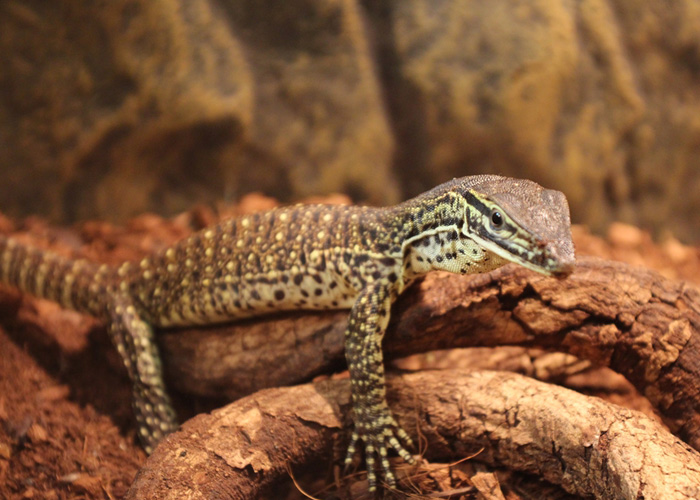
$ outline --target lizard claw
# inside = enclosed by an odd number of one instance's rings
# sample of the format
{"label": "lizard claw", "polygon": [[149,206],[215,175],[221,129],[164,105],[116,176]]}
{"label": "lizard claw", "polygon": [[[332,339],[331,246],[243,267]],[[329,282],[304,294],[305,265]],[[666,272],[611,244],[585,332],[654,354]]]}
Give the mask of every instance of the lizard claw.
{"label": "lizard claw", "polygon": [[381,469],[383,479],[390,488],[395,488],[396,482],[388,457],[390,448],[394,450],[403,460],[410,464],[415,464],[415,460],[399,441],[405,442],[409,446],[413,447],[413,442],[406,432],[398,425],[387,409],[384,415],[379,415],[357,421],[355,429],[352,434],[344,463],[346,472],[351,464],[361,440],[364,444],[365,458],[369,491],[374,492],[377,488],[377,460]]}

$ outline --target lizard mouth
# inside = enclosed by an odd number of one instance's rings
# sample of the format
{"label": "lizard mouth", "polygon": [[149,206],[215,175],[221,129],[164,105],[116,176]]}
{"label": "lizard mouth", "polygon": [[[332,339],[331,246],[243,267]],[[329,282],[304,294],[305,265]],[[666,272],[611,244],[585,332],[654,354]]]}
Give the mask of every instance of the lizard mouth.
{"label": "lizard mouth", "polygon": [[559,261],[546,259],[546,263],[537,263],[530,261],[509,258],[514,262],[518,263],[524,267],[544,275],[553,277],[560,280],[567,278],[572,274],[575,268],[575,260]]}
{"label": "lizard mouth", "polygon": [[566,278],[572,274],[575,268],[575,259],[574,255],[569,255],[561,256],[550,248],[545,248],[543,252],[528,259],[524,259],[524,262],[519,262],[524,266],[545,275],[553,277],[561,280]]}
{"label": "lizard mouth", "polygon": [[[563,279],[571,275],[575,268],[575,257],[573,251],[567,246],[561,248],[544,243],[538,245],[530,245],[526,246],[507,240],[496,242],[480,239],[479,243],[485,248],[507,260],[544,275],[554,277],[558,279]],[[533,246],[536,250],[531,250]]]}
{"label": "lizard mouth", "polygon": [[549,265],[550,275],[558,279],[563,279],[568,277],[574,272],[576,263],[572,242],[569,240],[560,245],[547,244],[544,249],[547,256],[546,260]]}
{"label": "lizard mouth", "polygon": [[560,279],[566,278],[573,273],[575,266],[575,254],[573,248],[573,243],[569,240],[558,242],[548,242],[540,240],[524,246],[516,243],[508,242],[501,242],[501,248],[510,254],[510,259],[521,264],[525,267],[536,271],[542,274]]}

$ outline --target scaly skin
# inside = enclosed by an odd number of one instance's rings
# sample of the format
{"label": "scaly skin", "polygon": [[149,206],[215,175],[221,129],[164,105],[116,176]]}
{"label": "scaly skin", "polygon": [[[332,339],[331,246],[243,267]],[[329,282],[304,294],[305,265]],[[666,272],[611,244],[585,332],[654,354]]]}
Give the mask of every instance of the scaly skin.
{"label": "scaly skin", "polygon": [[314,205],[287,207],[221,222],[143,260],[110,267],[81,260],[73,261],[21,245],[8,238],[0,238],[0,280],[33,294],[99,318],[108,323],[110,336],[124,361],[134,387],[134,407],[143,444],[149,453],[161,438],[178,426],[162,379],[161,364],[152,328],[215,323],[282,310],[351,308],[345,344],[351,380],[355,427],[345,463],[350,463],[358,445],[363,442],[371,490],[377,487],[376,465],[389,485],[396,483],[388,462],[389,449],[395,450],[408,463],[414,460],[401,443],[411,441],[394,419],[386,403],[381,343],[389,319],[392,302],[416,277],[436,269],[465,274],[485,272],[512,261],[548,275],[565,276],[573,270],[574,260],[568,206],[562,193],[544,189],[532,182],[493,176],[476,176],[453,180],[398,206],[383,208]]}

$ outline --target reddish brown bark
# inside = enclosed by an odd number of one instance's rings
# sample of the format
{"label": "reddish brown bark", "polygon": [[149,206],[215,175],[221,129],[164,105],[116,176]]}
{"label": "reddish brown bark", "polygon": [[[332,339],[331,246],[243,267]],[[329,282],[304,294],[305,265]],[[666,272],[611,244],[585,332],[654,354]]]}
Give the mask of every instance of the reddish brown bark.
{"label": "reddish brown bark", "polygon": [[[427,442],[426,456],[459,459],[476,453],[479,460],[540,476],[576,495],[606,499],[695,499],[700,497],[700,454],[669,434],[660,424],[637,412],[515,374],[483,371],[467,372],[446,370],[421,372],[391,379],[390,388],[392,409],[404,428],[417,439],[417,431]],[[184,424],[181,430],[168,437],[156,450],[136,478],[127,498],[191,499],[224,498],[238,499],[267,498],[277,481],[288,478],[288,465],[296,469],[327,458],[349,405],[349,384],[344,380],[262,391],[209,414],[202,414]],[[405,471],[410,478],[400,487],[408,488],[411,476],[422,471]]]}

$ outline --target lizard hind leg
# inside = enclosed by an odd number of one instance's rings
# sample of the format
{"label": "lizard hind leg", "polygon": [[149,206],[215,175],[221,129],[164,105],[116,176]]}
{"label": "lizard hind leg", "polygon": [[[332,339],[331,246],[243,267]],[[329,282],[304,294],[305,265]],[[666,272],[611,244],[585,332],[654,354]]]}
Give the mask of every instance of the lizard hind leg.
{"label": "lizard hind leg", "polygon": [[395,478],[388,459],[389,450],[393,450],[405,461],[412,464],[416,461],[400,442],[413,447],[412,442],[407,433],[398,425],[387,404],[381,343],[388,320],[391,303],[387,289],[379,283],[374,283],[361,292],[351,312],[346,333],[345,351],[350,373],[354,420],[354,428],[345,461],[346,470],[350,465],[359,445],[363,443],[370,491],[375,491],[377,486],[377,469],[381,470],[384,479],[390,487],[395,487]]}
{"label": "lizard hind leg", "polygon": [[113,343],[117,349],[125,365],[133,387],[133,405],[138,427],[138,435],[146,452],[150,454],[163,437],[176,429],[178,425],[175,412],[163,382],[162,369],[158,348],[151,326],[140,317],[135,307],[126,298],[117,300],[109,306],[110,326],[109,332]]}

